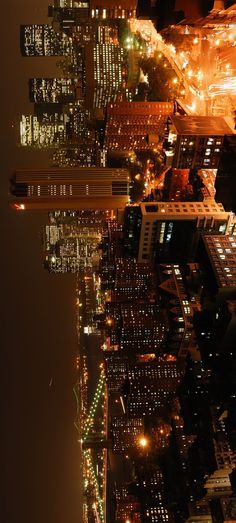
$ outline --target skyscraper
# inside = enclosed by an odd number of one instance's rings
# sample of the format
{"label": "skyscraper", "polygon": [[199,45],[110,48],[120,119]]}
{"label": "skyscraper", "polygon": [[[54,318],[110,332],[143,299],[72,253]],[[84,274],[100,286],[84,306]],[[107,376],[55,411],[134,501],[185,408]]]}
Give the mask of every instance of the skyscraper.
{"label": "skyscraper", "polygon": [[67,131],[69,123],[69,118],[66,114],[55,112],[53,115],[43,111],[40,111],[41,115],[22,115],[20,123],[20,145],[22,146],[40,148],[54,147],[65,142],[67,138]]}
{"label": "skyscraper", "polygon": [[72,50],[72,42],[68,39],[67,35],[56,32],[54,30],[51,26],[44,24],[33,24],[29,25],[20,25],[20,42],[21,54],[24,56],[56,56],[69,55]]}
{"label": "skyscraper", "polygon": [[128,395],[127,410],[130,417],[151,416],[160,414],[160,408],[167,406],[172,400],[176,394],[176,390],[181,381],[183,374],[180,370],[178,370],[176,362],[172,361],[165,361],[159,358],[149,363],[138,363],[134,365],[130,365],[128,373],[130,386],[130,390]]}
{"label": "skyscraper", "polygon": [[30,101],[40,103],[67,103],[72,102],[78,98],[79,98],[80,91],[78,83],[78,80],[69,78],[31,78],[29,81],[29,93]]}
{"label": "skyscraper", "polygon": [[80,3],[72,1],[70,2],[62,2],[55,0],[53,5],[55,6],[49,5],[48,10],[48,18],[49,22],[52,26],[55,31],[63,31],[63,33],[69,33],[72,27],[79,24],[80,22],[89,18],[89,2],[82,2]]}
{"label": "skyscraper", "polygon": [[107,44],[97,43],[89,43],[85,48],[85,102],[87,107],[104,108],[108,102],[115,100],[124,90],[126,83],[124,70],[126,70],[125,59],[125,50],[119,45],[112,43]]}
{"label": "skyscraper", "polygon": [[59,169],[20,170],[16,171],[13,177],[11,191],[15,198],[12,202],[12,206],[17,210],[31,210],[36,209],[40,210],[65,209],[71,210],[88,209],[111,209],[122,208],[127,204],[129,197],[129,172],[125,169],[99,168],[92,167],[81,167],[77,168]]}
{"label": "skyscraper", "polygon": [[138,438],[143,435],[144,431],[144,425],[143,418],[127,418],[124,416],[114,416],[112,419],[112,428],[113,444],[113,448],[114,452],[119,453],[125,453],[128,451],[132,450],[137,452]]}
{"label": "skyscraper", "polygon": [[[200,232],[206,232],[218,234],[229,234],[234,230],[235,220],[233,213],[224,211],[223,205],[210,200],[209,202],[156,202],[140,203],[140,209],[142,218],[140,228],[140,219],[137,223],[137,227],[134,233],[136,237],[135,245],[137,245],[137,238],[139,238],[139,249],[136,253],[139,262],[150,261],[155,256],[158,263],[169,262],[178,263],[181,261],[191,261],[195,254]],[[130,243],[134,242],[134,236],[131,237]],[[129,214],[129,206],[125,212]],[[124,241],[128,242],[127,235]]]}

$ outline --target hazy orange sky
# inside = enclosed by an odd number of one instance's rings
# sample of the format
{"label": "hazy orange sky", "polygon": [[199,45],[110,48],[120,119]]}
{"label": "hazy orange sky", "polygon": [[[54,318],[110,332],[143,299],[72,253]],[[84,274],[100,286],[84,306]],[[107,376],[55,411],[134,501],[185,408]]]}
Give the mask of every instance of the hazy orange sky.
{"label": "hazy orange sky", "polygon": [[[1,251],[0,263],[1,293],[1,352],[3,395],[2,427],[3,443],[1,449],[3,457],[3,477],[4,489],[1,497],[0,520],[9,523],[79,523],[81,515],[79,446],[73,424],[75,413],[75,403],[72,389],[76,378],[74,365],[77,342],[75,326],[75,280],[72,275],[50,276],[42,266],[41,226],[47,217],[38,213],[16,213],[8,208],[9,176],[16,167],[47,165],[47,155],[18,148],[16,144],[20,113],[34,111],[28,100],[28,78],[34,76],[55,75],[55,59],[46,58],[24,58],[20,56],[19,37],[19,24],[24,23],[46,23],[48,1],[13,0],[5,3],[1,26],[2,47],[1,52],[1,139],[0,182],[1,186],[0,225]],[[53,387],[48,387],[53,376]]]}

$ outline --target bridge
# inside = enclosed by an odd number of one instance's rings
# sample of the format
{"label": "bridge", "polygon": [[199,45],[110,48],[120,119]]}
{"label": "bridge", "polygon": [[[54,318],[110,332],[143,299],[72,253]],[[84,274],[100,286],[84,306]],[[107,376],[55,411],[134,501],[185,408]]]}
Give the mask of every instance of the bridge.
{"label": "bridge", "polygon": [[[105,373],[102,367],[96,389],[86,418],[82,421],[80,411],[79,390],[78,385],[74,388],[77,404],[77,415],[74,423],[78,432],[82,450],[83,479],[84,485],[84,494],[87,499],[87,504],[89,508],[93,512],[96,522],[101,523],[105,523],[106,501],[106,466],[108,442],[106,436],[106,422],[105,418],[106,414],[105,381]],[[94,463],[94,457],[98,455],[98,451],[102,457],[100,465]],[[93,490],[94,494],[92,501],[86,494],[90,486]],[[97,416],[99,407],[102,411],[102,416]]]}

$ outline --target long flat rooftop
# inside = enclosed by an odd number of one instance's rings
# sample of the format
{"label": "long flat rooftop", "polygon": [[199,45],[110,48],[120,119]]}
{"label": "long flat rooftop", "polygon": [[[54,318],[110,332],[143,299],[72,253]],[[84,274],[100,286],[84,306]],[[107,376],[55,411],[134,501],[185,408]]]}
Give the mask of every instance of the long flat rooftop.
{"label": "long flat rooftop", "polygon": [[196,135],[209,136],[229,135],[233,134],[231,129],[223,117],[211,116],[193,116],[187,115],[185,116],[171,116],[171,119],[178,134],[183,135]]}

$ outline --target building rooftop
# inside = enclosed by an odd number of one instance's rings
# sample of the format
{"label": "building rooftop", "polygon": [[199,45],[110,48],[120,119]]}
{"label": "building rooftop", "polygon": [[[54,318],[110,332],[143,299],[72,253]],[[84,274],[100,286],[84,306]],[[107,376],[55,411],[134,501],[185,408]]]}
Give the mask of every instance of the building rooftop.
{"label": "building rooftop", "polygon": [[223,235],[224,236],[216,235],[204,235],[203,240],[211,263],[216,279],[217,283],[220,288],[224,287],[231,288],[236,288],[236,240],[235,236]]}
{"label": "building rooftop", "polygon": [[228,134],[233,134],[231,129],[223,117],[211,116],[171,116],[171,119],[178,134],[183,135],[200,135],[207,136],[209,135],[216,136]]}
{"label": "building rooftop", "polygon": [[142,216],[149,216],[150,219],[153,216],[157,217],[158,215],[163,216],[163,220],[166,214],[176,215],[176,218],[184,213],[186,217],[200,215],[206,215],[210,214],[211,216],[219,213],[228,214],[224,209],[223,204],[213,201],[207,202],[150,202],[146,203],[142,202],[140,205]]}

